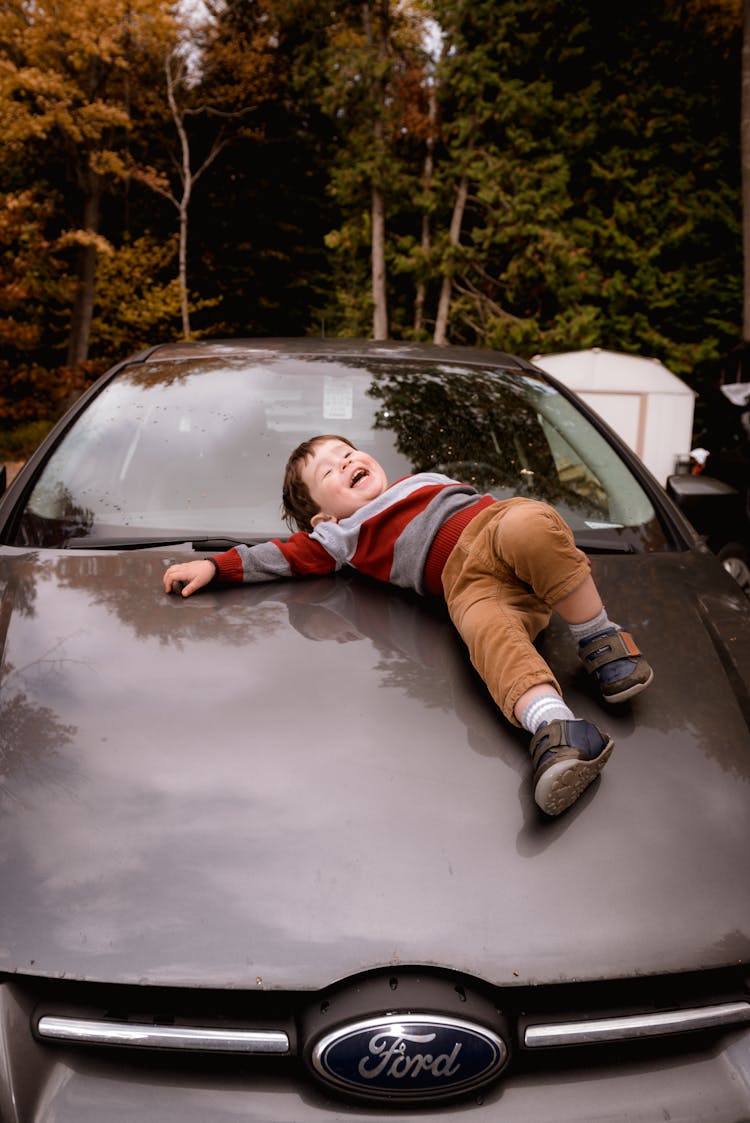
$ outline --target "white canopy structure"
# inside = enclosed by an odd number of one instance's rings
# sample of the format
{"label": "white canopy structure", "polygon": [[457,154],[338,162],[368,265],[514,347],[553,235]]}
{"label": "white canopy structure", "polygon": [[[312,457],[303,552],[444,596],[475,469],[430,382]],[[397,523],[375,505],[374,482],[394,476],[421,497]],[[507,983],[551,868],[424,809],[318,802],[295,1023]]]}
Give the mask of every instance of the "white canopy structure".
{"label": "white canopy structure", "polygon": [[532,361],[586,401],[636,453],[662,485],[675,470],[678,457],[688,455],[691,449],[695,393],[659,361],[595,348],[589,350],[534,356]]}

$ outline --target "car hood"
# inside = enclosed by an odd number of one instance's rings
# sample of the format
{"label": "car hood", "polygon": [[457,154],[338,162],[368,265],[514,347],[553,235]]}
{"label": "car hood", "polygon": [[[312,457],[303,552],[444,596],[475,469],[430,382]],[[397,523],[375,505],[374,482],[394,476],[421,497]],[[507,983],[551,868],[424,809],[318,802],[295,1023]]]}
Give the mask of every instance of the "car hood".
{"label": "car hood", "polygon": [[750,850],[749,613],[714,561],[697,553],[594,560],[611,616],[632,629],[656,670],[653,687],[631,706],[605,707],[594,694],[563,626],[553,624],[541,641],[575,710],[605,727],[617,745],[605,773],[567,814],[549,821],[533,805],[526,736],[499,717],[443,610],[381,586],[346,577],[206,591],[187,600],[163,595],[160,574],[177,552],[43,553],[4,549],[0,558],[0,900],[0,971],[94,980],[247,988],[318,988],[365,969],[394,964],[439,965],[503,985],[618,977],[732,964],[750,958],[750,909],[746,858]]}

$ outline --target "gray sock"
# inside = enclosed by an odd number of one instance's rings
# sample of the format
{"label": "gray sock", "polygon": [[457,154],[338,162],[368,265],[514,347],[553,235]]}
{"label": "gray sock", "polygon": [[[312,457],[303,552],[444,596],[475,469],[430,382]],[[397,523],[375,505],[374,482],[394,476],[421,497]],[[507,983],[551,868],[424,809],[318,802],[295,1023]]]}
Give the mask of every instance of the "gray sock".
{"label": "gray sock", "polygon": [[578,643],[583,642],[600,633],[612,628],[620,627],[609,619],[605,608],[603,607],[597,616],[589,621],[578,624],[567,624],[574,639]]}
{"label": "gray sock", "polygon": [[542,696],[531,702],[524,708],[520,716],[520,720],[522,727],[534,735],[542,724],[555,720],[575,720],[575,715],[556,692],[551,691],[550,694]]}

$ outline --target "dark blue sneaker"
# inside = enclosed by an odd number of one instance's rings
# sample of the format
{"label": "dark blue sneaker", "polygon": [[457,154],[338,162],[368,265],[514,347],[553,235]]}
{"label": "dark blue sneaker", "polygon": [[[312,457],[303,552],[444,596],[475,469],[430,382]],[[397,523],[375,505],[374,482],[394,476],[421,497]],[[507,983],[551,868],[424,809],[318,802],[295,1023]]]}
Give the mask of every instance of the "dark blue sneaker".
{"label": "dark blue sneaker", "polygon": [[530,748],[534,770],[534,797],[537,804],[547,815],[555,816],[568,808],[596,778],[610,757],[614,745],[613,741],[593,724],[583,719],[555,720],[541,726],[532,739]]}
{"label": "dark blue sneaker", "polygon": [[589,673],[595,676],[604,700],[611,703],[626,701],[643,691],[653,680],[654,672],[643,656],[629,633],[619,628],[614,627],[579,643],[579,657]]}

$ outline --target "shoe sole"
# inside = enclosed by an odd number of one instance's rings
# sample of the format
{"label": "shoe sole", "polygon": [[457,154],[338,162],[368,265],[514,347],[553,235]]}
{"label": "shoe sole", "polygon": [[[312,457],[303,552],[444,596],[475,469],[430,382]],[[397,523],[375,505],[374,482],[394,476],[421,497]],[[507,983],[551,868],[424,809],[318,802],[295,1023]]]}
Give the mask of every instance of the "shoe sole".
{"label": "shoe sole", "polygon": [[553,765],[543,773],[535,787],[534,795],[535,801],[542,811],[549,816],[557,816],[572,805],[597,777],[610,757],[615,743],[610,739],[601,752],[594,760],[563,760]]}
{"label": "shoe sole", "polygon": [[649,676],[645,681],[633,685],[625,690],[615,693],[605,694],[602,689],[601,694],[604,701],[611,704],[623,702],[639,694],[649,686],[655,677],[652,669]]}

